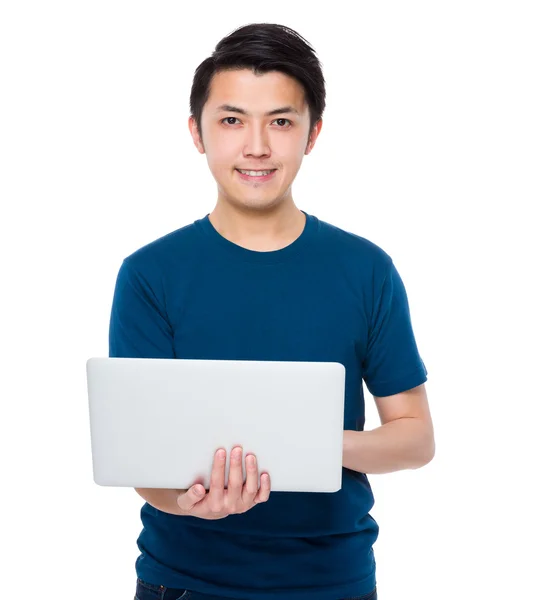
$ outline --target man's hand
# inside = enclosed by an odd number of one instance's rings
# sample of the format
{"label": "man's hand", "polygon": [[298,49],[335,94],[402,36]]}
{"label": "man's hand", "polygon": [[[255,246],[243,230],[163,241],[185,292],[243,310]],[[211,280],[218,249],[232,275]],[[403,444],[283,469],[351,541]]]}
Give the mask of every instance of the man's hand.
{"label": "man's hand", "polygon": [[232,453],[229,472],[228,489],[224,488],[225,482],[226,454],[225,449],[219,449],[215,454],[210,483],[210,490],[207,494],[205,487],[198,484],[194,485],[186,492],[179,495],[177,499],[177,505],[186,515],[211,520],[226,518],[229,514],[240,514],[249,510],[257,504],[268,500],[270,493],[270,482],[268,473],[262,473],[259,489],[258,487],[258,469],[255,456],[251,454],[246,456],[246,483],[243,485],[242,458],[242,448],[238,446],[234,448]]}

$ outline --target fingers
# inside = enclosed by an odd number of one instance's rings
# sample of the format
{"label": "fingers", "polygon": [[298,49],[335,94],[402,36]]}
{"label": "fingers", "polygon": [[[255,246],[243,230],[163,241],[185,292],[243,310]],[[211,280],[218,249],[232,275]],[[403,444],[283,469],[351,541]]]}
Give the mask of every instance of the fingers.
{"label": "fingers", "polygon": [[177,504],[179,508],[185,511],[189,511],[201,500],[202,500],[206,493],[206,491],[203,486],[195,485],[188,489],[186,493],[183,493],[177,497]]}
{"label": "fingers", "polygon": [[248,455],[246,458],[246,462],[247,478],[245,487],[242,498],[244,504],[251,507],[258,503],[265,502],[268,500],[270,493],[270,479],[268,473],[263,473],[260,479],[260,489],[258,485],[258,465],[255,455]]}
{"label": "fingers", "polygon": [[235,513],[238,507],[241,502],[243,483],[242,447],[234,447],[231,453],[229,475],[227,501],[227,510],[231,513]]}
{"label": "fingers", "polygon": [[261,481],[260,488],[257,495],[254,499],[254,504],[265,502],[269,499],[271,488],[271,481],[268,473],[262,473],[260,481]]}
{"label": "fingers", "polygon": [[210,500],[210,509],[216,513],[222,511],[224,507],[225,470],[226,466],[226,451],[223,449],[219,449],[215,454],[210,483],[210,490],[209,494]]}
{"label": "fingers", "polygon": [[[226,452],[222,447],[215,453],[211,476],[208,497],[204,486],[194,485],[184,494],[176,499],[180,509],[191,512],[204,518],[220,518],[224,511],[225,515],[245,512],[257,504],[268,500],[271,489],[270,479],[268,473],[262,473],[259,488],[258,466],[255,454],[249,454],[246,458],[246,480],[244,486],[243,479],[243,466],[242,457],[243,451],[240,446],[235,446],[230,455],[230,464],[227,491],[225,490]],[[198,487],[201,494],[195,493]],[[204,504],[199,504],[204,499]],[[194,507],[197,503],[200,507]]]}
{"label": "fingers", "polygon": [[246,482],[242,497],[244,504],[249,506],[253,504],[253,501],[258,491],[258,470],[257,461],[255,455],[249,454],[246,458]]}

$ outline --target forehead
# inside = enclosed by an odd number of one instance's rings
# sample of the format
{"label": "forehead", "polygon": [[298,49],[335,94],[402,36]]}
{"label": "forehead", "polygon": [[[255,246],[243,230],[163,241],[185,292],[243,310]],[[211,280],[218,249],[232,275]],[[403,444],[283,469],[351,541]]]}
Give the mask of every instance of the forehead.
{"label": "forehead", "polygon": [[242,69],[234,71],[225,71],[216,73],[212,79],[209,97],[205,107],[215,112],[218,106],[225,104],[238,106],[242,106],[260,114],[275,107],[291,105],[296,108],[303,115],[307,109],[304,89],[298,81],[281,72],[273,71],[260,75],[255,75],[250,69]]}

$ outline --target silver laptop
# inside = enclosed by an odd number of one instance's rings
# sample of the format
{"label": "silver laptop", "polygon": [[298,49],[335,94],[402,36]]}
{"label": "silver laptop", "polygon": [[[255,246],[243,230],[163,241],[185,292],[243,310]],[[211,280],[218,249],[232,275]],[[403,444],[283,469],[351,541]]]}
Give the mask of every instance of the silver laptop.
{"label": "silver laptop", "polygon": [[92,357],[86,362],[94,482],[104,486],[187,489],[199,480],[208,491],[215,450],[221,447],[227,450],[225,488],[228,482],[229,454],[234,445],[242,445],[244,458],[248,452],[256,454],[259,474],[265,471],[271,475],[271,491],[335,492],[341,489],[344,418],[345,366],[337,362],[258,361]]}

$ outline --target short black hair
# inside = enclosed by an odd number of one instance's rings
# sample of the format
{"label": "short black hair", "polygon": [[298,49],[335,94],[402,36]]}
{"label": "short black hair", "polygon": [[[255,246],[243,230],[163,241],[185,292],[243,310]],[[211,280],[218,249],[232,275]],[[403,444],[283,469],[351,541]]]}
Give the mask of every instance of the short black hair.
{"label": "short black hair", "polygon": [[322,71],[322,64],[315,55],[315,51],[305,39],[292,29],[283,25],[268,23],[256,23],[243,26],[233,31],[216,45],[214,52],[198,66],[195,72],[190,95],[190,115],[195,119],[202,141],[201,119],[202,111],[208,99],[213,76],[218,72],[251,69],[254,74],[262,74],[272,71],[279,71],[297,80],[303,87],[310,114],[309,140],[313,128],[322,117],[326,103],[325,83]]}

